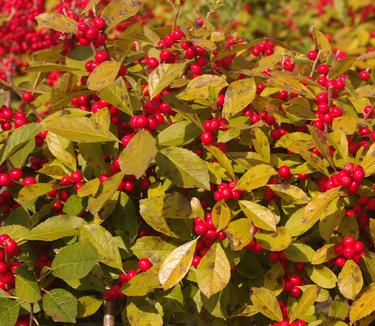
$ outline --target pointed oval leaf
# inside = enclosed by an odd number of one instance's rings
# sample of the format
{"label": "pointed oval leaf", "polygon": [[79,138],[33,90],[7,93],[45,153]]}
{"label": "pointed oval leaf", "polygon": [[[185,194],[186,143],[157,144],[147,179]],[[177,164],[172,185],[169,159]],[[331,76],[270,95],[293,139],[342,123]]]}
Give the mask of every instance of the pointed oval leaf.
{"label": "pointed oval leaf", "polygon": [[15,285],[16,296],[22,300],[30,303],[34,303],[38,301],[41,297],[40,291],[35,274],[33,272],[22,266],[20,266],[17,270]]}
{"label": "pointed oval leaf", "polygon": [[145,272],[143,272],[138,274],[125,284],[121,291],[128,296],[145,296],[151,291],[160,287],[159,278],[158,280],[159,266],[153,266]]}
{"label": "pointed oval leaf", "polygon": [[374,301],[375,299],[375,284],[373,283],[363,293],[357,300],[355,300],[350,310],[350,319],[352,323],[353,323],[371,314],[375,309]]}
{"label": "pointed oval leaf", "polygon": [[59,32],[66,33],[76,33],[77,31],[77,22],[71,18],[61,14],[49,13],[43,13],[35,17],[39,27],[49,28]]}
{"label": "pointed oval leaf", "polygon": [[290,317],[290,322],[292,322],[297,319],[303,319],[304,316],[306,312],[310,307],[310,306],[314,304],[317,298],[318,298],[319,290],[318,286],[314,285],[310,287],[309,287],[303,294],[298,303],[296,307],[294,308]]}
{"label": "pointed oval leaf", "polygon": [[46,293],[43,297],[43,309],[45,313],[49,316],[56,322],[74,323],[76,322],[78,302],[76,298],[69,292],[63,289],[54,289]]}
{"label": "pointed oval leaf", "polygon": [[226,205],[225,201],[221,200],[221,201],[217,202],[212,209],[212,218],[214,225],[216,229],[221,230],[225,228],[228,224],[230,222],[231,216],[231,212],[230,208]]}
{"label": "pointed oval leaf", "polygon": [[117,240],[103,227],[99,225],[91,224],[86,224],[81,229],[81,238],[90,242],[97,250],[99,254],[103,257],[100,262],[117,269],[122,270],[122,263]]}
{"label": "pointed oval leaf", "polygon": [[121,63],[116,61],[105,61],[99,64],[95,69],[89,76],[87,81],[87,85],[88,89],[93,90],[97,90],[95,91],[101,90],[109,86],[115,82],[118,73],[121,65]]}
{"label": "pointed oval leaf", "polygon": [[263,288],[252,288],[252,292],[250,298],[253,304],[258,311],[268,318],[275,321],[280,321],[283,319],[281,310],[279,305],[277,299],[271,290],[261,287]]}
{"label": "pointed oval leaf", "polygon": [[308,267],[306,271],[312,281],[323,288],[327,289],[331,289],[336,287],[337,279],[336,275],[334,274],[332,270],[325,266],[321,266],[323,267],[317,267],[309,268]]}
{"label": "pointed oval leaf", "polygon": [[209,182],[209,177],[207,164],[194,153],[184,148],[170,147],[161,150],[156,157],[156,161],[163,174],[170,178],[176,186],[186,188],[194,188],[196,187],[208,190],[210,189]]}
{"label": "pointed oval leaf", "polygon": [[89,242],[85,241],[86,242],[79,242],[69,246],[62,248],[56,255],[52,263],[51,268],[53,275],[60,278],[64,280],[75,280],[80,279],[86,276],[99,261],[101,257],[100,256],[96,248]]}
{"label": "pointed oval leaf", "polygon": [[125,148],[121,153],[119,157],[121,170],[126,174],[130,175],[134,175],[137,179],[141,177],[144,173],[154,158],[157,152],[156,144],[156,140],[149,132],[143,129],[136,133]]}
{"label": "pointed oval leaf", "polygon": [[74,216],[70,216],[59,215],[59,216],[50,217],[46,221],[39,224],[28,232],[28,234],[24,237],[28,240],[49,241],[53,241],[57,239],[69,236],[73,236],[79,234],[79,229],[85,222],[82,218]]}
{"label": "pointed oval leaf", "polygon": [[363,278],[361,270],[359,266],[352,260],[347,260],[344,266],[338,276],[338,287],[342,295],[347,299],[354,300],[361,290],[363,285]]}
{"label": "pointed oval leaf", "polygon": [[165,64],[159,64],[158,67],[151,72],[148,78],[148,87],[150,94],[151,99],[157,95],[163,90],[167,87],[176,79],[181,76],[185,68],[185,63],[181,63],[169,64],[163,63]]}
{"label": "pointed oval leaf", "polygon": [[214,294],[224,289],[229,282],[231,274],[230,269],[230,264],[226,255],[219,242],[215,242],[204,256],[198,266],[197,273],[197,280],[199,288],[204,295],[209,298]]}
{"label": "pointed oval leaf", "polygon": [[288,231],[285,227],[279,227],[276,232],[272,233],[264,233],[258,232],[255,236],[258,242],[259,241],[262,245],[262,246],[268,250],[276,251],[280,251],[285,249],[290,245],[292,240],[291,236]]}
{"label": "pointed oval leaf", "polygon": [[300,204],[307,204],[310,200],[310,199],[304,191],[298,187],[293,185],[287,184],[272,184],[267,186],[271,189],[280,197],[285,201],[289,203]]}
{"label": "pointed oval leaf", "polygon": [[244,174],[242,176],[239,180],[236,187],[238,189],[249,191],[259,188],[267,184],[269,178],[275,174],[275,170],[269,165],[265,164],[260,164],[251,168]]}
{"label": "pointed oval leaf", "polygon": [[224,117],[229,118],[234,115],[240,112],[254,100],[256,93],[256,86],[254,78],[245,78],[236,81],[230,84],[226,91],[224,103],[223,108],[223,113]]}
{"label": "pointed oval leaf", "polygon": [[255,226],[267,231],[277,231],[276,227],[277,221],[275,214],[265,207],[259,204],[249,201],[245,200],[241,200],[239,203],[242,210],[245,215],[253,222]]}
{"label": "pointed oval leaf", "polygon": [[162,263],[159,274],[159,280],[164,289],[168,289],[172,287],[176,284],[186,275],[190,268],[194,253],[197,241],[197,238],[180,246],[173,250]]}
{"label": "pointed oval leaf", "polygon": [[245,218],[241,218],[236,220],[229,223],[225,230],[224,230],[230,242],[231,249],[237,251],[242,249],[248,245],[252,241],[252,236],[250,231],[251,225],[249,219]]}
{"label": "pointed oval leaf", "polygon": [[0,315],[1,325],[4,326],[13,326],[16,324],[20,309],[21,305],[20,301],[13,300],[6,298],[0,298]]}

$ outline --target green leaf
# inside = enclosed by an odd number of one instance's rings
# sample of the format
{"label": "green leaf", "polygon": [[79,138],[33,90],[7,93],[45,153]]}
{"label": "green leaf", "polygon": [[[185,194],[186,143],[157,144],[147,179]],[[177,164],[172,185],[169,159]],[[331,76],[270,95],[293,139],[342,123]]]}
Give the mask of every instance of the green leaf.
{"label": "green leaf", "polygon": [[21,225],[16,224],[12,224],[10,225],[5,225],[1,227],[0,228],[0,234],[6,234],[12,239],[16,241],[19,241],[27,237],[25,237],[29,231],[27,228]]}
{"label": "green leaf", "polygon": [[332,56],[332,49],[330,44],[327,38],[323,33],[316,29],[314,29],[313,32],[315,40],[317,46],[320,51],[320,58],[322,58],[324,62],[325,61]]}
{"label": "green leaf", "polygon": [[11,134],[8,140],[4,151],[2,155],[1,164],[6,160],[25,144],[34,138],[42,129],[41,125],[36,123],[28,123],[14,130]]}
{"label": "green leaf", "polygon": [[184,71],[186,64],[184,63],[167,64],[159,64],[158,67],[151,72],[148,78],[148,87],[150,94],[150,98],[152,99],[168,86],[176,79],[181,76]]}
{"label": "green leaf", "polygon": [[105,204],[112,199],[117,190],[120,183],[125,175],[121,172],[115,174],[105,181],[101,186],[98,193],[95,197],[90,197],[88,203],[88,208],[90,212],[94,215],[98,214]]}
{"label": "green leaf", "polygon": [[250,201],[244,200],[240,200],[239,203],[242,211],[254,224],[256,226],[267,231],[276,231],[277,219],[275,213],[274,213],[265,207],[259,204]]}
{"label": "green leaf", "polygon": [[275,170],[269,165],[265,164],[260,164],[251,168],[244,174],[242,176],[239,180],[236,187],[238,189],[249,191],[259,188],[267,184],[270,177],[275,174]]}
{"label": "green leaf", "polygon": [[350,57],[346,58],[338,60],[333,60],[330,70],[328,75],[330,79],[333,79],[338,77],[343,74],[352,67],[353,64],[355,60],[353,57]]}
{"label": "green leaf", "polygon": [[194,188],[196,187],[210,190],[208,168],[205,162],[194,153],[184,148],[170,147],[161,150],[156,156],[156,161],[163,174],[173,181],[176,186],[186,188]]}
{"label": "green leaf", "polygon": [[313,199],[302,209],[293,214],[287,221],[285,226],[289,231],[292,236],[300,235],[304,233],[310,229],[318,220],[324,216],[325,211],[330,203],[339,195],[340,188],[334,188],[324,193],[319,194]]}
{"label": "green leaf", "polygon": [[375,144],[372,144],[368,150],[364,158],[363,159],[362,164],[361,164],[365,171],[366,175],[366,176],[370,176],[374,174],[375,174]]}
{"label": "green leaf", "polygon": [[187,86],[184,91],[181,92],[177,97],[182,100],[191,101],[199,99],[209,99],[210,95],[210,92],[213,92],[216,97],[220,90],[228,85],[224,78],[219,76],[211,75],[201,75],[191,80]]}
{"label": "green leaf", "polygon": [[89,181],[85,183],[82,187],[78,189],[77,194],[77,195],[81,197],[85,197],[96,194],[99,188],[100,184],[100,182],[98,178],[90,180]]}
{"label": "green leaf", "polygon": [[347,299],[354,300],[361,290],[363,285],[363,279],[361,270],[359,266],[352,260],[347,260],[344,266],[338,276],[338,287],[342,295]]}
{"label": "green leaf", "polygon": [[119,157],[121,170],[126,174],[135,175],[137,179],[142,176],[156,155],[157,151],[155,138],[146,130],[142,129],[136,133],[125,148],[121,153]]}
{"label": "green leaf", "polygon": [[262,233],[258,232],[255,236],[258,242],[259,241],[262,245],[262,246],[268,250],[276,251],[280,251],[285,249],[290,245],[292,240],[291,236],[288,231],[285,227],[279,227],[276,232],[272,233]]}
{"label": "green leaf", "polygon": [[241,250],[249,244],[252,240],[252,236],[250,232],[251,225],[249,219],[245,218],[241,218],[234,221],[230,222],[224,230],[230,242],[231,249],[235,251]]}
{"label": "green leaf", "polygon": [[108,29],[110,29],[129,18],[135,15],[139,9],[139,6],[134,5],[129,2],[110,2],[103,10],[101,16],[106,22],[108,27]]}
{"label": "green leaf", "polygon": [[80,279],[86,276],[99,261],[101,257],[100,256],[96,248],[89,242],[85,241],[86,242],[78,242],[72,245],[67,246],[61,249],[56,255],[52,263],[51,268],[53,275],[60,278],[64,280],[75,280]]}
{"label": "green leaf", "polygon": [[299,243],[293,242],[285,251],[286,256],[290,261],[297,262],[310,262],[314,256],[315,252],[311,247],[303,243]]}
{"label": "green leaf", "polygon": [[182,146],[190,143],[198,137],[201,131],[195,124],[188,121],[185,120],[174,123],[166,128],[158,134],[157,139],[158,144],[162,146]]}
{"label": "green leaf", "polygon": [[345,215],[345,205],[343,201],[339,198],[334,198],[336,199],[332,200],[325,211],[324,216],[320,220],[319,227],[319,231],[321,236],[324,240],[328,241],[334,233],[337,227],[340,226],[341,222]]}
{"label": "green leaf", "polygon": [[211,247],[207,253],[204,256],[198,266],[197,273],[197,280],[199,288],[204,295],[209,298],[214,294],[220,291],[226,287],[230,280],[231,274],[230,268],[230,264],[226,255],[222,248],[220,243],[216,242]]}
{"label": "green leaf", "polygon": [[328,134],[327,132],[326,136],[330,144],[334,147],[336,151],[344,161],[348,161],[349,160],[348,151],[348,141],[345,134],[342,130],[335,130]]}
{"label": "green leaf", "polygon": [[98,95],[102,99],[110,103],[117,108],[129,115],[133,115],[133,110],[131,100],[124,81],[122,78],[118,78],[114,83],[101,90]]}
{"label": "green leaf", "polygon": [[82,240],[87,240],[95,247],[99,254],[103,257],[100,262],[105,264],[111,267],[116,268],[120,270],[122,269],[122,263],[117,240],[103,227],[99,225],[91,224],[86,224],[81,229],[81,236]]}
{"label": "green leaf", "polygon": [[175,285],[186,275],[190,268],[194,253],[197,242],[197,238],[184,244],[178,247],[171,252],[163,262],[160,269],[159,276],[159,280],[164,289],[166,290],[173,287]]}
{"label": "green leaf", "polygon": [[17,272],[16,276],[15,285],[16,296],[20,299],[27,302],[31,303],[35,303],[41,298],[40,289],[38,285],[36,277],[34,273],[23,266],[17,267]]}
{"label": "green leaf", "polygon": [[231,216],[231,212],[230,208],[226,205],[225,201],[221,200],[221,201],[217,202],[212,209],[212,217],[213,223],[216,229],[221,230],[225,228],[228,224],[230,222]]}
{"label": "green leaf", "polygon": [[160,287],[159,278],[158,280],[159,266],[153,266],[145,272],[139,273],[124,285],[121,292],[128,296],[145,296],[151,291]]}
{"label": "green leaf", "polygon": [[268,318],[275,321],[280,321],[283,319],[281,310],[277,300],[275,296],[272,291],[263,287],[261,288],[257,288],[253,287],[250,298],[255,308],[261,313]]}
{"label": "green leaf", "polygon": [[43,297],[43,309],[45,313],[49,316],[56,322],[74,323],[76,322],[78,301],[71,293],[63,289],[57,288],[59,289],[54,289],[46,293]]}
{"label": "green leaf", "polygon": [[46,129],[56,134],[66,138],[72,141],[84,143],[106,142],[111,141],[117,141],[117,139],[110,131],[105,129],[99,124],[91,119],[84,117],[72,117],[64,116],[57,119],[49,120],[44,120],[44,125]]}
{"label": "green leaf", "polygon": [[353,323],[371,314],[375,309],[374,301],[375,299],[375,284],[373,283],[372,283],[352,305],[350,311],[350,321]]}
{"label": "green leaf", "polygon": [[157,309],[148,303],[142,302],[131,301],[126,307],[126,315],[130,325],[133,326],[143,325],[152,326],[163,326],[163,321],[162,317]]}
{"label": "green leaf", "polygon": [[280,197],[286,202],[288,203],[301,204],[307,204],[310,200],[310,199],[304,191],[298,187],[293,185],[287,184],[271,184],[267,186],[271,189]]}
{"label": "green leaf", "polygon": [[19,314],[20,308],[20,302],[15,300],[0,298],[0,315],[1,325],[4,326],[14,326],[16,323]]}
{"label": "green leaf", "polygon": [[319,288],[316,286],[311,286],[304,292],[297,305],[293,310],[293,311],[290,317],[290,322],[292,322],[296,320],[297,319],[303,319],[304,316],[306,312],[310,307],[312,305],[313,305],[318,297],[319,292]]}
{"label": "green leaf", "polygon": [[83,206],[82,199],[82,198],[78,196],[73,194],[74,195],[71,195],[65,203],[63,208],[63,212],[68,215],[72,216],[76,216],[80,214],[84,208]]}
{"label": "green leaf", "polygon": [[329,268],[325,266],[321,266],[323,267],[319,267],[307,268],[306,271],[312,281],[323,288],[327,289],[331,289],[336,287],[337,279],[336,275]]}
{"label": "green leaf", "polygon": [[96,313],[103,303],[103,300],[101,300],[93,296],[83,296],[79,298],[78,297],[77,317],[78,318],[84,318],[92,315]]}
{"label": "green leaf", "polygon": [[230,84],[226,91],[225,95],[225,99],[222,112],[225,118],[229,118],[240,112],[254,100],[256,93],[256,86],[254,78],[245,78],[236,81]]}
{"label": "green leaf", "polygon": [[74,150],[72,143],[67,139],[51,132],[49,132],[46,138],[46,142],[49,150],[57,159],[63,163],[72,170],[76,170],[76,162]]}
{"label": "green leaf", "polygon": [[233,168],[230,160],[218,147],[214,146],[210,146],[206,148],[208,149],[208,150],[211,154],[226,171],[228,172],[232,179],[235,179],[235,176]]}
{"label": "green leaf", "polygon": [[53,241],[64,237],[78,235],[79,233],[79,229],[82,224],[86,223],[82,218],[74,216],[68,216],[60,215],[58,216],[50,217],[45,221],[39,224],[28,232],[28,233],[24,238],[28,240],[49,241]]}
{"label": "green leaf", "polygon": [[54,185],[49,183],[38,183],[36,184],[32,184],[26,187],[23,187],[20,191],[18,195],[17,202],[22,205],[26,205],[33,202],[40,197],[46,194],[52,190],[54,189]]}
{"label": "green leaf", "polygon": [[77,31],[77,22],[71,18],[61,14],[49,13],[43,13],[35,17],[39,27],[48,28],[52,29],[59,32],[66,33],[76,33]]}
{"label": "green leaf", "polygon": [[130,248],[134,254],[138,259],[146,257],[153,263],[151,264],[157,265],[161,263],[176,247],[175,245],[168,242],[157,236],[145,236],[138,239],[135,244]]}
{"label": "green leaf", "polygon": [[264,160],[269,163],[270,161],[271,156],[270,151],[270,146],[268,138],[264,132],[259,128],[255,128],[250,130],[250,133],[251,141],[254,147],[256,152],[261,155]]}
{"label": "green leaf", "polygon": [[92,90],[99,91],[113,84],[115,81],[121,65],[121,63],[116,61],[105,61],[99,64],[95,69],[89,76],[87,81],[87,85],[88,89]]}

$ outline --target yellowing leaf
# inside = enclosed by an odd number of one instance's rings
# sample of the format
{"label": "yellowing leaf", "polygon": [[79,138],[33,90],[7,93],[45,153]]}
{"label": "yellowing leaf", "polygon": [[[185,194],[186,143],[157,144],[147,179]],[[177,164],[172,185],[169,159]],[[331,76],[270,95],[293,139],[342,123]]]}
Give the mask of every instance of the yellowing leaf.
{"label": "yellowing leaf", "polygon": [[245,218],[241,218],[236,220],[229,223],[225,230],[225,232],[230,242],[231,249],[237,251],[242,249],[251,242],[252,238],[250,231],[251,225],[249,219]]}
{"label": "yellowing leaf", "polygon": [[71,117],[65,116],[46,121],[45,119],[44,124],[46,129],[56,134],[66,138],[72,141],[84,143],[100,142],[117,141],[117,139],[110,131],[106,129],[101,125],[91,119],[84,117]]}
{"label": "yellowing leaf", "polygon": [[241,200],[239,203],[241,208],[244,213],[254,224],[256,226],[267,231],[276,231],[276,224],[277,222],[276,215],[267,208],[259,204],[245,200]]}
{"label": "yellowing leaf", "polygon": [[270,146],[269,141],[265,133],[259,128],[255,128],[251,130],[250,129],[250,133],[251,141],[257,153],[261,155],[264,160],[269,163],[270,163]]}
{"label": "yellowing leaf", "polygon": [[143,272],[138,274],[125,284],[121,291],[128,296],[145,296],[149,292],[157,288],[160,288],[160,282],[159,284],[158,274],[159,270],[158,266],[153,266],[145,272]]}
{"label": "yellowing leaf", "polygon": [[176,79],[181,76],[185,68],[185,63],[177,63],[173,64],[159,64],[158,67],[151,72],[148,78],[148,88],[150,93],[150,97],[152,98],[159,94],[163,90],[167,87]]}
{"label": "yellowing leaf", "polygon": [[212,219],[216,229],[221,230],[225,228],[228,224],[230,222],[231,216],[231,211],[230,209],[222,199],[221,201],[217,202],[212,209]]}
{"label": "yellowing leaf", "polygon": [[261,187],[266,185],[271,176],[276,173],[274,169],[269,165],[264,164],[260,164],[251,168],[244,174],[242,176],[239,180],[236,188],[241,190],[250,191]]}
{"label": "yellowing leaf", "polygon": [[204,295],[209,298],[214,294],[222,290],[229,282],[231,274],[230,269],[230,264],[226,255],[222,248],[220,243],[216,242],[211,247],[207,253],[204,256],[198,266],[197,273],[197,280],[199,288]]}
{"label": "yellowing leaf", "polygon": [[348,260],[345,264],[338,276],[338,287],[342,295],[347,299],[354,300],[355,298],[361,290],[363,285],[363,279],[361,270],[359,266],[352,260]]}
{"label": "yellowing leaf", "polygon": [[106,22],[109,28],[111,28],[125,20],[133,16],[137,13],[139,7],[135,5],[128,1],[121,1],[117,2],[110,2],[103,10],[101,14],[101,16]]}
{"label": "yellowing leaf", "polygon": [[280,321],[283,319],[281,310],[277,300],[275,296],[271,290],[264,288],[252,288],[252,292],[250,298],[255,308],[261,313],[268,318],[274,321]]}
{"label": "yellowing leaf", "polygon": [[26,187],[23,187],[20,191],[17,199],[18,203],[22,205],[26,205],[29,203],[34,201],[54,189],[54,185],[53,184],[45,183],[35,183],[37,184],[32,184]]}
{"label": "yellowing leaf", "polygon": [[223,107],[223,113],[224,117],[229,118],[240,112],[248,105],[254,100],[256,93],[256,87],[255,83],[254,78],[244,78],[246,79],[241,79],[234,82],[230,84],[226,91],[225,95],[225,99]]}
{"label": "yellowing leaf", "polygon": [[374,301],[375,299],[375,285],[373,282],[368,288],[357,300],[355,300],[350,310],[350,319],[352,323],[353,323],[371,314],[375,309]]}
{"label": "yellowing leaf", "polygon": [[146,130],[142,129],[136,133],[125,148],[121,153],[119,157],[121,170],[126,174],[133,175],[137,178],[139,178],[143,175],[147,168],[155,157],[157,151],[155,138]]}
{"label": "yellowing leaf", "polygon": [[272,184],[267,186],[271,189],[279,196],[285,201],[289,203],[301,204],[305,204],[309,202],[311,200],[310,199],[304,191],[296,186],[288,184]]}
{"label": "yellowing leaf", "polygon": [[374,174],[375,174],[375,144],[373,143],[368,150],[364,158],[363,159],[362,164],[361,164],[365,171],[366,175],[366,176],[370,176]]}
{"label": "yellowing leaf", "polygon": [[163,262],[160,268],[159,275],[159,280],[164,289],[167,290],[175,285],[186,275],[190,268],[194,253],[197,241],[196,239],[182,245],[171,252]]}
{"label": "yellowing leaf", "polygon": [[332,49],[330,44],[327,38],[323,33],[316,29],[315,28],[313,32],[314,34],[315,41],[316,43],[318,48],[321,52],[320,54],[321,58],[325,61],[332,55]]}
{"label": "yellowing leaf", "polygon": [[221,89],[228,85],[224,78],[219,76],[211,75],[203,75],[195,78],[190,81],[185,90],[181,92],[178,96],[179,99],[189,101],[199,99],[208,99],[211,91],[218,94]]}
{"label": "yellowing leaf", "polygon": [[78,299],[78,309],[77,318],[84,318],[92,315],[98,311],[98,310],[101,306],[103,302],[103,301],[99,299],[94,296],[83,296],[79,298]]}
{"label": "yellowing leaf", "polygon": [[262,246],[268,250],[276,251],[280,251],[286,249],[290,244],[292,240],[291,236],[288,231],[285,227],[279,227],[276,232],[272,233],[265,233],[257,232],[255,236],[258,242],[259,241],[262,245]]}
{"label": "yellowing leaf", "polygon": [[174,184],[179,187],[189,188],[193,188],[197,187],[209,190],[210,189],[209,182],[209,177],[207,164],[194,153],[184,148],[170,147],[161,150],[156,157],[156,161],[163,174],[173,181]]}
{"label": "yellowing leaf", "polygon": [[208,150],[218,162],[229,174],[234,180],[235,178],[235,176],[233,168],[230,160],[218,147],[214,146],[211,146],[207,147]]}
{"label": "yellowing leaf", "polygon": [[336,275],[329,268],[325,266],[321,267],[317,267],[309,268],[308,267],[306,271],[312,281],[323,288],[327,289],[331,289],[336,287],[337,279]]}
{"label": "yellowing leaf", "polygon": [[310,287],[304,292],[297,305],[293,310],[293,311],[290,317],[290,322],[292,322],[297,319],[302,319],[306,312],[309,307],[315,302],[318,297],[319,289],[317,286],[314,285]]}
{"label": "yellowing leaf", "polygon": [[115,82],[118,73],[121,65],[121,63],[116,61],[107,61],[100,63],[90,75],[87,81],[87,85],[88,89],[93,90],[97,90],[95,91],[101,90],[109,86]]}
{"label": "yellowing leaf", "polygon": [[49,13],[43,13],[34,18],[37,20],[39,27],[49,28],[59,32],[68,33],[76,33],[77,31],[77,22],[71,18],[61,14]]}

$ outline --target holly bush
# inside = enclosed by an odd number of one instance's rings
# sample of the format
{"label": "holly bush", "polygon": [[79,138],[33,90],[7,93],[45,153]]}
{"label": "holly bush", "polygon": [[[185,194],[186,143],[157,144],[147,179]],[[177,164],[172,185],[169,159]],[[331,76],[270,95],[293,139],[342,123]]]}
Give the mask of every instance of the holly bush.
{"label": "holly bush", "polygon": [[370,325],[375,319],[375,254],[375,207],[374,12],[372,1],[269,1],[262,5],[255,1],[149,1],[142,4],[135,1],[33,1],[0,1],[1,14],[0,75],[1,84],[0,135],[0,326],[73,324],[86,325],[209,325]]}

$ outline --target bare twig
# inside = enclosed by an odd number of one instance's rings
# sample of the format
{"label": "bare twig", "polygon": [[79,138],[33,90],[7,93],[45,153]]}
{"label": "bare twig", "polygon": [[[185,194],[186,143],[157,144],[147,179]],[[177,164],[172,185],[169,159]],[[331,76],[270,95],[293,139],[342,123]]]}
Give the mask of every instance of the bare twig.
{"label": "bare twig", "polygon": [[105,301],[104,304],[104,313],[103,322],[103,326],[113,326],[115,325],[114,306],[114,302],[112,301]]}

